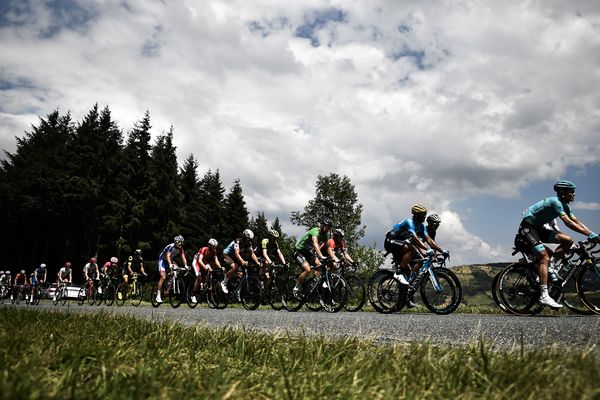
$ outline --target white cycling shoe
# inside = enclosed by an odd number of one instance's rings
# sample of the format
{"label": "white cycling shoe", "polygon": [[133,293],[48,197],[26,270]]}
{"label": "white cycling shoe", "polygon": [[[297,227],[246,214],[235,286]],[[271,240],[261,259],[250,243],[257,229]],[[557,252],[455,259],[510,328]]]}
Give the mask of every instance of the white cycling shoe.
{"label": "white cycling shoe", "polygon": [[221,286],[223,293],[227,294],[228,292],[228,290],[225,282],[223,281],[219,284],[221,284]]}
{"label": "white cycling shoe", "polygon": [[548,295],[541,295],[539,299],[540,304],[546,305],[552,308],[561,308],[564,306],[558,303]]}
{"label": "white cycling shoe", "polygon": [[163,301],[160,295],[157,295],[155,300],[156,300],[157,303],[162,303]]}
{"label": "white cycling shoe", "polygon": [[409,285],[409,283],[404,275],[405,274],[400,273],[396,273],[395,275],[394,273],[394,278],[396,278],[401,284],[405,285]]}

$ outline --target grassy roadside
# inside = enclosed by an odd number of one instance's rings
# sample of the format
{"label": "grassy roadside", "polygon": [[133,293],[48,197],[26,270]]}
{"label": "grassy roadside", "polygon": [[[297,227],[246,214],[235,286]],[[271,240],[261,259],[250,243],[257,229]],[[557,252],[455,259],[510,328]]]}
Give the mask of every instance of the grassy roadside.
{"label": "grassy roadside", "polygon": [[427,343],[410,346],[382,346],[359,340],[333,340],[283,336],[275,337],[252,332],[183,327],[177,324],[147,322],[130,317],[109,315],[101,312],[91,315],[58,313],[0,306],[0,399],[37,398],[134,398],[269,399],[372,399],[403,398],[413,399],[484,398],[520,399],[565,399],[600,398],[600,360],[596,352],[583,349],[567,351],[549,348],[538,351],[508,352],[492,352],[485,343],[474,343],[466,349],[436,347]]}

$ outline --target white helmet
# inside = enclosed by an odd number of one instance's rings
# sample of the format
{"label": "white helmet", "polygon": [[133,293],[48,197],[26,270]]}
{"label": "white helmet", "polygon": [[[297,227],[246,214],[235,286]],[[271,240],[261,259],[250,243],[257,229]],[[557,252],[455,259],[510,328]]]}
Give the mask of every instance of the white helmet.
{"label": "white helmet", "polygon": [[208,244],[211,246],[217,247],[218,245],[218,243],[216,239],[212,238],[210,240],[209,238]]}
{"label": "white helmet", "polygon": [[114,264],[118,263],[118,259],[117,257],[113,257],[110,259],[111,263],[116,263]]}
{"label": "white helmet", "polygon": [[242,234],[242,236],[248,239],[252,240],[254,238],[254,234],[252,230],[248,229],[245,229]]}
{"label": "white helmet", "polygon": [[270,236],[272,236],[274,238],[279,238],[280,236],[279,232],[277,230],[273,229],[272,228],[269,232]]}
{"label": "white helmet", "polygon": [[39,267],[40,268],[46,268],[46,264],[45,263],[41,263]]}

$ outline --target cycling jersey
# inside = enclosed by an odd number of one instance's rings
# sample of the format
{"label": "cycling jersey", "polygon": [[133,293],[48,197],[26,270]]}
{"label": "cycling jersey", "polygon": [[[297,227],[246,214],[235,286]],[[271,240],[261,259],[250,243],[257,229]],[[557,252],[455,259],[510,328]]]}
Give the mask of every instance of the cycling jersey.
{"label": "cycling jersey", "polygon": [[110,276],[111,276],[115,275],[118,268],[118,265],[114,264],[109,261],[107,262],[106,262],[102,268],[102,271],[106,274]]}
{"label": "cycling jersey", "polygon": [[252,243],[249,241],[244,242],[244,241],[240,239],[235,239],[223,250],[223,254],[228,256],[233,259],[235,255],[235,250],[237,249],[242,257],[251,255],[253,252]]}
{"label": "cycling jersey", "polygon": [[552,197],[549,197],[542,200],[529,207],[523,214],[523,220],[537,228],[541,228],[544,224],[549,223],[554,219],[566,215],[573,218],[574,217],[567,203],[562,203],[556,195]]}
{"label": "cycling jersey", "polygon": [[206,264],[212,262],[216,258],[217,254],[216,250],[212,250],[208,247],[202,247],[194,256],[194,262],[197,263],[200,255],[202,256],[202,260],[204,264]]}
{"label": "cycling jersey", "polygon": [[98,265],[95,263],[88,263],[84,266],[83,270],[84,276],[85,277],[87,273],[87,278],[93,279],[97,277],[98,271]]}
{"label": "cycling jersey", "polygon": [[167,254],[171,254],[171,260],[172,262],[174,258],[183,253],[183,249],[184,248],[175,246],[175,243],[170,243],[172,244],[167,245],[162,251],[159,256],[159,260],[163,260],[166,261],[167,259]]}
{"label": "cycling jersey", "polygon": [[[339,244],[332,238],[327,241],[328,246],[334,251],[337,252],[342,252],[346,251],[345,241],[342,239],[339,243]],[[326,243],[322,243],[320,247],[322,249],[324,249]]]}
{"label": "cycling jersey", "polygon": [[276,253],[279,248],[278,244],[276,240],[272,241],[271,241],[267,238],[266,238],[261,241],[261,249],[263,250],[267,249],[267,253]]}
{"label": "cycling jersey", "polygon": [[326,243],[328,240],[328,236],[327,232],[321,231],[319,227],[315,227],[306,232],[298,241],[295,246],[295,250],[306,251],[313,251],[312,241],[311,237],[317,237],[318,243]]}
{"label": "cycling jersey", "polygon": [[18,273],[15,277],[15,285],[24,285],[26,282],[26,274],[24,274]]}
{"label": "cycling jersey", "polygon": [[42,281],[45,279],[47,270],[46,267],[37,267],[39,268],[35,269],[33,274],[35,275],[38,281]]}
{"label": "cycling jersey", "polygon": [[[141,269],[143,265],[143,259],[142,257],[138,255],[134,255],[131,261],[128,261],[129,265],[129,266],[134,273],[141,273]],[[125,273],[129,273],[126,267],[125,269]]]}
{"label": "cycling jersey", "polygon": [[420,240],[425,241],[427,237],[428,236],[435,240],[435,236],[436,230],[432,230],[426,229],[424,224],[420,224],[416,227],[416,231],[417,236]]}
{"label": "cycling jersey", "polygon": [[410,238],[419,231],[422,236],[425,239],[428,235],[426,226],[422,223],[415,224],[413,218],[408,218],[398,223],[393,226],[390,232],[390,238],[393,239],[405,240]]}
{"label": "cycling jersey", "polygon": [[72,271],[72,269],[68,269],[64,267],[62,267],[59,271],[58,275],[59,279],[63,280],[72,278],[71,277]]}

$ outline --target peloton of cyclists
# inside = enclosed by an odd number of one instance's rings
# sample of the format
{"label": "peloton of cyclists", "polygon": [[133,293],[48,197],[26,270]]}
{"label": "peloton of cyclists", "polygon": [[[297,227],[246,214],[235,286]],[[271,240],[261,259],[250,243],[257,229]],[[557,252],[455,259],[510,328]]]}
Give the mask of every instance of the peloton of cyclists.
{"label": "peloton of cyclists", "polygon": [[194,256],[192,264],[196,277],[192,291],[192,295],[190,299],[193,303],[197,303],[197,296],[198,290],[208,286],[208,281],[209,273],[213,270],[212,263],[217,269],[222,269],[221,265],[217,256],[217,249],[218,243],[216,239],[210,238],[207,246],[200,248]]}
{"label": "peloton of cyclists", "polygon": [[162,251],[159,256],[157,264],[160,276],[158,284],[158,292],[155,299],[158,304],[163,302],[161,295],[163,285],[167,275],[167,270],[172,270],[174,261],[177,256],[180,256],[183,263],[184,268],[187,268],[187,261],[183,247],[184,239],[182,235],[178,235],[174,238],[174,242],[167,245]]}
{"label": "peloton of cyclists", "polygon": [[555,308],[563,307],[548,295],[548,269],[552,255],[548,248],[543,243],[559,243],[553,254],[555,259],[560,259],[566,250],[570,249],[573,244],[573,240],[569,235],[544,226],[546,224],[559,217],[570,229],[588,237],[590,241],[599,241],[599,235],[593,232],[577,219],[570,209],[569,204],[574,201],[576,185],[572,182],[567,180],[560,180],[553,185],[556,196],[548,197],[534,204],[524,211],[522,220],[518,229],[518,233],[533,250],[537,257],[541,293],[539,303]]}

